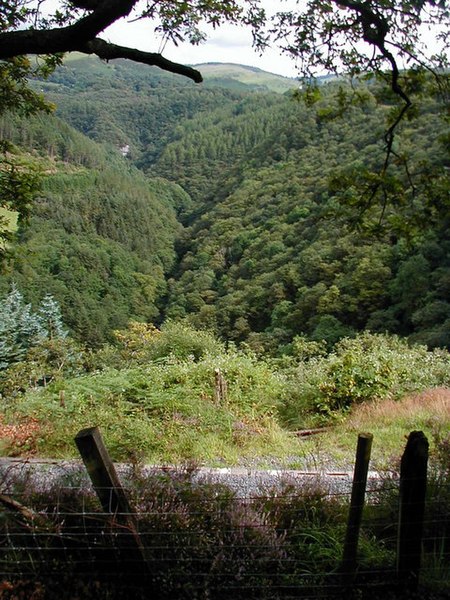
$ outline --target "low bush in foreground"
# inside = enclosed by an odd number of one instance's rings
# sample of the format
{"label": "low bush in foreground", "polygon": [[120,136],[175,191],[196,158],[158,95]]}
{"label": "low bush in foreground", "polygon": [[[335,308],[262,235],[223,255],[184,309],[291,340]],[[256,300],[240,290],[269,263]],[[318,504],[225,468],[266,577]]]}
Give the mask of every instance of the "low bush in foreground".
{"label": "low bush in foreground", "polygon": [[[72,439],[81,428],[100,425],[113,460],[122,461],[136,459],[160,463],[176,463],[190,459],[212,463],[233,464],[243,457],[268,456],[282,456],[292,451],[298,451],[299,442],[278,424],[275,415],[282,394],[283,380],[263,362],[241,353],[225,353],[217,356],[208,355],[197,361],[192,358],[166,360],[119,370],[110,368],[100,372],[68,379],[60,380],[16,398],[3,406],[3,428],[21,423],[26,430],[32,421],[40,426],[27,441],[4,432],[4,452],[11,454],[35,454],[53,457],[67,457],[77,455]],[[217,369],[226,382],[226,389],[220,397],[216,394],[215,378]]]}
{"label": "low bush in foreground", "polygon": [[[348,507],[348,495],[333,493],[315,484],[301,489],[289,483],[253,498],[240,498],[223,485],[195,483],[193,470],[130,474],[126,490],[138,512],[138,526],[144,554],[135,553],[134,539],[117,514],[113,520],[100,512],[96,498],[82,482],[71,479],[38,494],[26,479],[7,487],[8,496],[17,503],[14,508],[3,512],[1,518],[3,530],[8,532],[1,549],[3,583],[0,587],[0,599],[9,600],[26,597],[41,600],[86,598],[113,599],[132,598],[222,600],[241,598],[274,600],[292,598],[401,598],[395,574],[395,531],[397,515],[398,490],[393,481],[387,480],[380,490],[372,495],[364,516],[359,546],[357,572],[351,575],[340,568]],[[441,484],[429,502],[425,528],[424,581],[419,598],[444,599],[449,583],[435,577],[448,569],[449,546],[439,522],[445,517],[438,494],[448,494],[448,488]]]}
{"label": "low bush in foreground", "polygon": [[[118,332],[119,346],[106,348],[94,355],[84,357],[84,365],[89,367],[90,373],[76,374],[58,369],[52,380],[35,381],[30,389],[9,391],[5,384],[0,415],[0,452],[9,455],[34,455],[65,458],[76,455],[72,439],[80,429],[97,425],[101,427],[112,456],[117,461],[139,460],[175,464],[191,459],[211,465],[232,464],[280,464],[296,466],[309,462],[311,456],[318,465],[320,459],[317,447],[289,432],[323,425],[334,426],[333,438],[315,437],[335,463],[349,464],[353,457],[353,447],[342,462],[341,450],[349,445],[337,441],[336,436],[349,436],[345,424],[356,408],[382,401],[396,403],[407,393],[450,384],[450,358],[447,351],[437,350],[430,352],[423,346],[409,346],[406,341],[390,336],[365,333],[339,342],[328,355],[324,345],[298,338],[294,342],[292,356],[277,360],[265,360],[233,347],[227,349],[211,333],[197,331],[185,323],[168,322],[160,329],[141,323],[132,323],[127,331]],[[395,448],[410,430],[428,428],[433,408],[422,411],[417,405],[408,419],[397,417],[395,408],[391,410],[387,435],[382,439],[385,458],[398,453]],[[15,368],[25,365],[28,375],[33,362],[14,364],[9,380],[13,388]],[[448,408],[439,418],[442,426],[449,425]]]}

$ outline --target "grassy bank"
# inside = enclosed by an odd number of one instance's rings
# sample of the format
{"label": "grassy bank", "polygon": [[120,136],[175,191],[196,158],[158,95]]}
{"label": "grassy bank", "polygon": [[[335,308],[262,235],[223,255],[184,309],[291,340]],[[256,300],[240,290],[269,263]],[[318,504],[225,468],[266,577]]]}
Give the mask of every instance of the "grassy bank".
{"label": "grassy bank", "polygon": [[[160,331],[141,325],[119,335],[120,346],[103,350],[85,360],[75,373],[56,372],[47,385],[42,385],[38,361],[14,365],[2,373],[3,397],[0,417],[1,451],[4,455],[64,458],[77,456],[73,438],[80,429],[99,425],[113,460],[166,464],[178,464],[188,461],[209,465],[282,466],[292,468],[351,468],[358,431],[371,431],[374,435],[373,464],[380,469],[394,466],[403,449],[406,435],[413,430],[423,430],[432,444],[450,429],[450,366],[448,353],[444,351],[429,352],[422,346],[411,346],[396,338],[366,334],[342,342],[326,355],[321,348],[302,346],[302,353],[269,360],[234,348],[227,348],[210,334],[196,331],[185,325],[169,323]],[[323,432],[304,437],[298,434],[305,429],[323,427]]]}

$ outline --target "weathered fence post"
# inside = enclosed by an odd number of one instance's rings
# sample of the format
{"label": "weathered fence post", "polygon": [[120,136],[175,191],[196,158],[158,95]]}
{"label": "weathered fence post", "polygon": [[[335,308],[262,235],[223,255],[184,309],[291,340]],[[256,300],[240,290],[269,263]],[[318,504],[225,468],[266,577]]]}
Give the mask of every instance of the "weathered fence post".
{"label": "weathered fence post", "polygon": [[409,434],[404,453],[401,460],[400,483],[400,500],[397,555],[397,571],[400,585],[413,590],[417,588],[419,577],[420,567],[427,478],[427,469],[429,442],[422,431],[414,431]]}
{"label": "weathered fence post", "polygon": [[343,552],[342,569],[342,573],[351,579],[356,569],[358,541],[364,504],[366,487],[373,435],[369,433],[360,433],[358,437],[350,506]]}
{"label": "weathered fence post", "polygon": [[113,463],[104,444],[98,426],[81,430],[75,437],[75,441],[100,502],[105,513],[110,514],[113,519],[113,524],[117,524],[122,530],[123,534],[121,538],[127,554],[127,562],[134,563],[141,573],[148,572],[148,564],[145,558],[145,550],[137,530],[137,521],[118,477]]}
{"label": "weathered fence post", "polygon": [[227,383],[221,372],[219,368],[216,368],[214,374],[215,372],[215,378],[214,399],[216,404],[221,405],[227,401]]}

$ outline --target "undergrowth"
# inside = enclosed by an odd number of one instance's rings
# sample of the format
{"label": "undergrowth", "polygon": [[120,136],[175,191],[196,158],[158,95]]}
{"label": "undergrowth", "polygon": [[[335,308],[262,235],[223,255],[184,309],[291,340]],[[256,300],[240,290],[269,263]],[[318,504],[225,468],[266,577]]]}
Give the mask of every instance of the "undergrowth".
{"label": "undergrowth", "polygon": [[[371,496],[364,513],[355,574],[350,575],[341,569],[349,495],[332,493],[317,483],[300,488],[287,481],[270,491],[256,494],[251,498],[241,498],[224,485],[196,481],[196,468],[144,471],[136,465],[123,478],[127,494],[136,512],[142,552],[136,552],[135,538],[117,513],[113,519],[102,512],[88,485],[74,475],[38,491],[27,478],[3,480],[2,491],[17,503],[16,509],[1,512],[2,529],[9,532],[1,549],[3,580],[0,585],[0,599],[11,600],[25,597],[41,600],[88,598],[112,599],[133,598],[229,600],[239,597],[271,600],[293,598],[376,598],[381,589],[385,598],[402,596],[389,594],[397,589],[395,574],[395,534],[398,515],[398,482],[388,479]],[[438,576],[448,570],[448,541],[438,524],[449,514],[444,505],[449,493],[448,486],[430,487],[426,515],[422,598],[444,598],[449,582],[438,581]]]}
{"label": "undergrowth", "polygon": [[[137,460],[162,464],[175,464],[192,459],[208,465],[264,465],[305,466],[322,461],[322,457],[343,467],[353,460],[354,433],[365,429],[376,433],[385,462],[398,455],[405,435],[414,429],[432,431],[436,418],[443,428],[450,424],[449,399],[445,397],[439,414],[436,405],[422,400],[406,410],[402,410],[404,395],[432,388],[450,386],[450,362],[448,352],[439,349],[431,352],[393,336],[364,333],[341,341],[327,354],[324,345],[298,338],[292,346],[292,354],[278,359],[264,359],[247,351],[225,346],[209,332],[197,331],[185,323],[168,322],[160,329],[140,323],[131,324],[128,330],[117,333],[118,345],[84,356],[85,372],[74,375],[63,370],[43,385],[36,383],[28,389],[13,389],[14,381],[5,372],[0,418],[0,453],[12,456],[40,456],[68,458],[76,455],[72,439],[79,430],[91,426],[100,426],[113,459],[119,461]],[[297,437],[296,431],[323,426],[332,427],[332,433],[305,439]],[[371,411],[375,406],[382,407],[387,416]],[[27,364],[18,363],[26,371]],[[364,410],[370,418],[363,419]]]}
{"label": "undergrowth", "polygon": [[281,420],[292,428],[302,428],[307,423],[311,425],[319,425],[342,420],[355,405],[371,402],[382,399],[398,400],[408,394],[438,386],[450,386],[450,357],[448,352],[444,350],[428,351],[425,346],[409,345],[407,341],[396,336],[376,334],[365,332],[353,338],[345,338],[336,344],[332,352],[326,355],[319,350],[318,354],[308,356],[296,365],[290,367],[285,400],[280,410]]}

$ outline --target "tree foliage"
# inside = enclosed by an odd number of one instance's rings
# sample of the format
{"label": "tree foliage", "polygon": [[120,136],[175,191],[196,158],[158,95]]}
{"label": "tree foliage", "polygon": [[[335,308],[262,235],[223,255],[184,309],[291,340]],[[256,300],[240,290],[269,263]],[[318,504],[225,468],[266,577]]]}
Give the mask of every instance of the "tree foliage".
{"label": "tree foliage", "polygon": [[391,70],[393,90],[401,94],[397,57],[414,64],[443,66],[444,54],[434,55],[433,60],[427,59],[421,37],[421,29],[425,26],[441,26],[434,37],[446,44],[445,21],[449,17],[445,2],[406,0],[375,0],[368,2],[353,0],[312,0],[275,12],[266,10],[259,0],[205,2],[198,0],[189,3],[169,2],[139,3],[135,0],[74,0],[49,7],[45,1],[36,5],[20,0],[3,6],[0,16],[0,59],[7,59],[26,54],[47,55],[76,50],[89,54],[96,54],[102,59],[127,58],[158,66],[166,70],[180,73],[200,82],[201,77],[195,70],[168,61],[159,54],[146,53],[132,48],[117,47],[99,37],[108,26],[126,17],[134,19],[147,19],[154,35],[160,35],[176,43],[186,40],[196,45],[206,38],[202,28],[206,23],[217,27],[226,22],[246,25],[252,28],[255,46],[262,50],[272,42],[278,42],[284,51],[302,59],[307,73],[314,67],[336,70],[343,67],[352,71],[380,71],[387,67]]}
{"label": "tree foliage", "polygon": [[95,346],[112,338],[112,330],[125,327],[130,319],[152,320],[160,318],[159,302],[165,291],[165,274],[175,259],[174,238],[180,226],[176,218],[177,207],[183,204],[187,195],[177,186],[161,179],[150,180],[126,162],[117,149],[96,144],[54,117],[43,115],[23,119],[10,115],[0,123],[3,133],[16,143],[17,157],[29,152],[46,174],[27,226],[18,225],[19,243],[10,247],[11,257],[5,273],[0,282],[0,287],[5,293],[12,278],[26,291],[31,302],[36,303],[47,293],[51,293],[59,302],[65,322],[75,337]]}
{"label": "tree foliage", "polygon": [[[42,94],[31,89],[29,85],[29,77],[36,76],[46,76],[59,62],[59,57],[48,57],[44,64],[33,64],[26,56],[17,56],[0,62],[0,119],[7,112],[12,110],[23,116],[29,116],[42,111],[48,113],[55,109],[53,105],[44,99]],[[40,176],[32,161],[18,159],[8,138],[3,138],[0,144],[0,210],[18,213],[19,222],[27,219],[32,202],[39,190]],[[4,256],[13,235],[3,214],[0,214],[0,259]],[[14,13],[10,20],[14,24],[19,17]],[[4,15],[0,12],[0,31],[4,30],[1,20]],[[10,9],[14,10],[14,3],[10,3]],[[6,12],[8,5],[1,10]]]}
{"label": "tree foliage", "polygon": [[[352,0],[311,0],[277,12],[267,11],[259,0],[236,1],[154,2],[140,3],[136,0],[76,0],[53,3],[44,0],[37,3],[19,0],[2,4],[0,15],[0,111],[13,107],[27,113],[50,109],[39,93],[31,91],[27,84],[27,77],[34,75],[48,76],[60,62],[64,53],[74,51],[96,55],[105,60],[125,58],[186,76],[197,82],[202,80],[201,74],[190,67],[169,61],[159,53],[144,52],[135,48],[117,46],[100,37],[110,25],[125,18],[147,20],[154,35],[178,43],[186,40],[196,45],[206,38],[202,28],[206,23],[215,27],[227,22],[251,27],[255,47],[262,51],[273,43],[301,63],[300,73],[309,77],[316,69],[331,72],[347,71],[351,76],[363,73],[376,74],[385,79],[401,105],[393,112],[384,136],[386,145],[384,163],[377,171],[368,173],[361,186],[367,194],[360,194],[363,204],[369,206],[376,202],[387,205],[393,194],[387,174],[392,160],[407,162],[396,152],[393,133],[412,105],[411,91],[419,80],[417,73],[427,69],[432,72],[441,91],[445,92],[445,79],[441,73],[447,66],[447,29],[449,13],[445,2],[406,0],[374,0],[367,2]],[[18,196],[12,206],[5,200],[2,205],[9,210],[19,209],[19,217],[24,219],[35,189]],[[437,44],[437,50],[430,56],[422,37],[424,27],[433,33],[433,46]],[[25,55],[37,55],[37,62],[30,61]],[[8,169],[3,166],[0,171],[7,173]]]}
{"label": "tree foliage", "polygon": [[[174,318],[189,315],[197,325],[204,323],[237,341],[251,341],[253,347],[284,344],[301,333],[332,343],[363,328],[420,336],[416,339],[434,345],[448,345],[447,295],[449,203],[446,147],[439,102],[430,96],[413,123],[404,123],[398,131],[398,142],[408,159],[410,180],[414,182],[414,195],[402,191],[406,176],[402,163],[392,165],[390,180],[395,196],[390,206],[361,206],[357,175],[375,171],[384,160],[383,149],[377,144],[386,108],[377,106],[378,85],[360,87],[361,103],[348,109],[341,118],[328,119],[328,114],[338,112],[342,83],[324,85],[322,99],[309,108],[279,98],[243,99],[238,105],[188,122],[152,167],[153,172],[178,179],[192,195],[194,203],[178,246],[181,262],[171,281],[167,314]],[[440,186],[435,188],[433,174],[439,174]]]}
{"label": "tree foliage", "polygon": [[0,302],[0,369],[4,369],[11,365],[24,359],[29,349],[42,343],[44,339],[54,340],[58,339],[62,340],[66,338],[67,332],[63,324],[59,305],[51,295],[47,294],[40,303],[37,311],[33,311],[31,305],[26,303],[22,294],[14,283],[10,291]]}
{"label": "tree foliage", "polygon": [[[20,237],[11,266],[12,275],[35,303],[49,291],[60,303],[65,321],[77,338],[95,346],[112,338],[112,330],[124,329],[130,319],[160,324],[162,318],[188,318],[195,326],[214,330],[226,338],[262,350],[289,352],[295,335],[326,341],[329,348],[340,338],[364,329],[396,333],[433,346],[449,346],[449,204],[446,141],[440,98],[428,89],[415,120],[403,122],[398,130],[398,144],[408,161],[408,176],[401,161],[392,165],[389,179],[393,200],[388,207],[361,206],[360,182],[383,165],[384,151],[378,141],[394,101],[376,81],[350,87],[339,81],[326,83],[311,106],[292,101],[292,96],[194,87],[156,71],[118,61],[106,66],[96,59],[77,58],[57,70],[44,85],[59,106],[57,113],[96,140],[96,144],[58,120],[44,115],[23,120],[9,116],[0,122],[2,134],[39,163],[47,176],[28,228],[19,227]],[[355,92],[359,100],[342,111],[347,97]],[[123,160],[117,149],[129,143],[131,153]],[[151,180],[130,166],[132,162],[145,168]],[[404,192],[409,177],[414,186],[414,195]]]}
{"label": "tree foliage", "polygon": [[23,359],[27,351],[32,345],[36,345],[40,340],[46,336],[46,331],[38,315],[31,310],[31,305],[25,303],[22,294],[14,285],[9,294],[4,298],[0,304],[0,368],[4,369],[10,364]]}
{"label": "tree foliage", "polygon": [[68,331],[63,322],[59,303],[49,294],[45,295],[34,310],[31,304],[26,303],[23,295],[14,282],[9,292],[0,302],[0,398],[12,398],[32,387],[46,384],[50,381],[79,371],[82,363],[80,349],[68,335]]}

